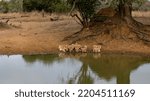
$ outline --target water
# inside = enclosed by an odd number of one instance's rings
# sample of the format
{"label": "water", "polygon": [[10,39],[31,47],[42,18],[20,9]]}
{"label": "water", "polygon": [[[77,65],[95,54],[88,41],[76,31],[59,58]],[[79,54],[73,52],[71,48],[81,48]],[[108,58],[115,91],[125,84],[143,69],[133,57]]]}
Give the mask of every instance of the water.
{"label": "water", "polygon": [[112,55],[89,54],[75,55],[70,55],[60,54],[59,56],[57,55],[33,55],[29,56],[27,55],[21,56],[23,55],[4,56],[0,56],[0,83],[3,84],[35,84],[66,84],[70,83],[77,84],[75,83],[84,84],[95,84],[93,83],[100,84],[117,84],[115,83],[122,84],[150,84],[150,58],[142,57],[138,56]]}

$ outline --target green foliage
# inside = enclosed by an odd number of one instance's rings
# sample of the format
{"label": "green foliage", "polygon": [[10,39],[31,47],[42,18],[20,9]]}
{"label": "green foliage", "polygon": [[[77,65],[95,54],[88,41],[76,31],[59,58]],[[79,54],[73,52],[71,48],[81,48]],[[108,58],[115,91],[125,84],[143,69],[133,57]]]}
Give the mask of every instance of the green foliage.
{"label": "green foliage", "polygon": [[9,0],[5,1],[7,0],[4,0],[0,1],[0,12],[6,13],[9,12],[15,12],[22,11],[22,1],[24,0],[11,0],[7,1]]}
{"label": "green foliage", "polygon": [[150,11],[150,3],[146,5],[142,5],[139,9],[139,10],[144,11]]}
{"label": "green foliage", "polygon": [[24,11],[30,11],[28,12],[35,10],[42,11],[43,10],[47,12],[64,12],[68,11],[69,7],[65,1],[63,0],[24,0],[23,5]]}
{"label": "green foliage", "polygon": [[23,0],[10,0],[9,4],[8,2],[9,10],[11,12],[21,12],[23,9],[22,4],[23,6]]}
{"label": "green foliage", "polygon": [[55,12],[62,13],[69,12],[71,8],[66,2],[62,1],[61,3],[58,3],[52,6],[53,8],[54,13]]}
{"label": "green foliage", "polygon": [[[117,8],[117,6],[121,1],[124,2],[132,2],[133,4],[133,9],[136,10],[140,8],[140,9],[144,9],[145,7],[141,5],[148,0],[107,0],[108,2],[106,2],[106,0],[105,0],[4,0],[0,1],[0,11],[5,13],[9,11],[10,12],[15,12],[22,11],[22,10],[26,11],[39,10],[37,11],[45,10],[47,12],[68,12],[70,10],[74,3],[74,1],[76,2],[76,6],[75,7],[80,13],[82,18],[90,20],[91,18],[95,12],[95,11],[98,7],[100,8],[104,8],[106,4],[107,6],[105,7],[109,7],[108,6],[107,4],[111,4],[111,6]],[[106,3],[102,4],[100,4],[100,2],[104,2],[105,2]],[[72,5],[68,5],[67,3],[67,2]]]}
{"label": "green foliage", "polygon": [[144,4],[143,3],[147,1],[148,0],[137,0],[133,1],[132,7],[133,5],[133,10],[137,10],[141,8],[140,7]]}
{"label": "green foliage", "polygon": [[23,7],[25,12],[26,11],[39,10],[40,11],[44,9],[46,11],[50,11],[51,9],[50,10],[51,4],[51,0],[44,0],[44,3],[43,0],[24,0],[23,3]]}
{"label": "green foliage", "polygon": [[144,2],[148,1],[146,0],[113,0],[111,6],[113,7],[117,7],[121,1],[123,3],[127,2],[131,2],[132,4],[133,10],[136,10],[140,8]]}
{"label": "green foliage", "polygon": [[5,1],[2,0],[0,3],[0,11],[4,13],[7,13],[9,10],[8,3],[9,2]]}
{"label": "green foliage", "polygon": [[66,0],[12,0],[6,1],[8,0],[3,0],[1,1],[0,2],[0,11],[3,12],[7,13],[8,12],[16,12],[25,11],[29,12],[34,10],[41,11],[43,10],[47,12],[68,12],[70,10],[70,6],[67,4]]}
{"label": "green foliage", "polygon": [[79,12],[81,19],[78,18],[80,17],[77,17],[82,25],[84,26],[82,27],[89,27],[89,23],[95,13],[99,3],[98,4],[98,0],[75,0],[77,1],[72,0],[68,0],[68,3],[72,5],[73,8],[74,6],[74,10],[75,9]]}

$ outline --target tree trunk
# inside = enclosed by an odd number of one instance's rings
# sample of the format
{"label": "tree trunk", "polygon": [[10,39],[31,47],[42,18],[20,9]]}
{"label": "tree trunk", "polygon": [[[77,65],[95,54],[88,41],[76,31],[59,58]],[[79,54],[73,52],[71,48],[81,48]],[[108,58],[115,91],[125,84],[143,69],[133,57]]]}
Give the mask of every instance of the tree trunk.
{"label": "tree trunk", "polygon": [[132,16],[132,4],[129,4],[125,3],[125,16],[131,18]]}
{"label": "tree trunk", "polygon": [[119,7],[118,5],[119,12],[118,12],[120,17],[123,18],[127,17],[128,18],[132,18],[132,4],[129,0],[128,2],[126,1],[127,2],[120,0]]}

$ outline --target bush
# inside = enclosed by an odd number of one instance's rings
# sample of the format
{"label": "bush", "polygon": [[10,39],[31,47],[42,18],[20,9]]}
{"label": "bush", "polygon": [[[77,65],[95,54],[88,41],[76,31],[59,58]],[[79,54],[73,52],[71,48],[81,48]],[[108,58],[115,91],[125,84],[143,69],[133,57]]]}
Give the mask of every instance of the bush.
{"label": "bush", "polygon": [[1,1],[0,4],[0,12],[7,13],[9,11],[8,2],[6,1]]}
{"label": "bush", "polygon": [[47,12],[67,12],[69,10],[69,6],[67,4],[64,0],[24,0],[23,6],[24,10],[24,11],[28,11],[29,12],[35,10],[42,11],[43,10]]}
{"label": "bush", "polygon": [[89,26],[89,24],[92,18],[96,12],[97,7],[99,3],[98,4],[98,0],[77,0],[75,3],[74,0],[68,0],[68,3],[72,5],[72,7],[73,7],[78,11],[80,15],[75,14],[77,15],[73,15],[71,16],[76,16],[82,25],[83,27],[88,28]]}
{"label": "bush", "polygon": [[62,3],[58,3],[54,5],[53,6],[54,12],[61,13],[65,13],[70,11],[71,7],[65,2],[60,2]]}

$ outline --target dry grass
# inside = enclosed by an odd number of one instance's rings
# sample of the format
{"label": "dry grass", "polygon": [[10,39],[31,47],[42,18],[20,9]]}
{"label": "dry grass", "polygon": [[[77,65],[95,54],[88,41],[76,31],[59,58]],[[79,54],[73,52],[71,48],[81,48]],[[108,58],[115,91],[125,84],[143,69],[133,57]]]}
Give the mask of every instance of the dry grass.
{"label": "dry grass", "polygon": [[146,25],[150,25],[150,11],[136,11],[132,12],[132,14],[135,19],[136,20]]}
{"label": "dry grass", "polygon": [[150,17],[150,11],[135,11],[133,12],[132,13],[133,17]]}

